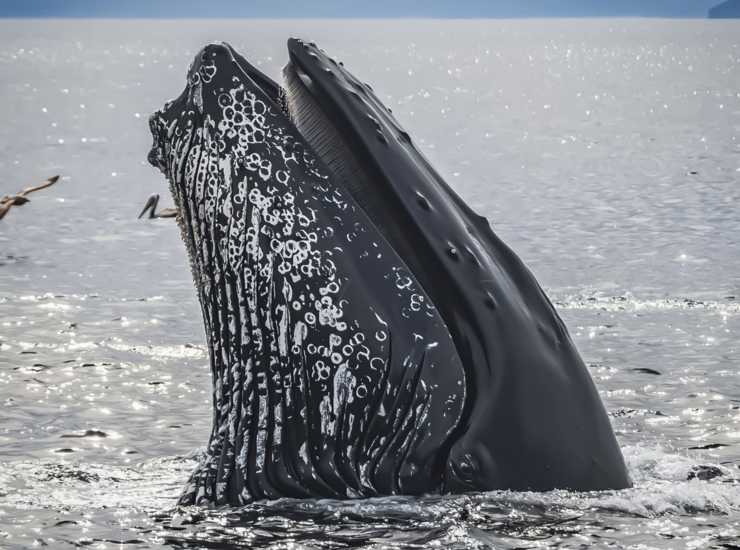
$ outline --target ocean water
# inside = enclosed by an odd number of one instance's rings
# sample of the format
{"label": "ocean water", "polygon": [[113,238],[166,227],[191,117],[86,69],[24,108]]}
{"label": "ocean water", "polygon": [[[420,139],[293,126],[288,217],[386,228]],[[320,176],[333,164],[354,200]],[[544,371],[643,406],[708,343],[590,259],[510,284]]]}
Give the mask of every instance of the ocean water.
{"label": "ocean water", "polygon": [[[0,548],[399,548],[740,548],[740,21],[625,20],[467,21],[0,21],[0,195],[13,193],[57,173],[63,178],[0,220]],[[494,493],[344,501],[279,501],[221,510],[175,509],[176,498],[208,437],[211,418],[210,380],[200,313],[175,221],[136,219],[148,195],[161,192],[163,206],[171,206],[164,178],[144,161],[150,146],[147,115],[183,90],[186,66],[206,42],[226,40],[276,79],[287,58],[285,41],[291,34],[312,39],[371,84],[450,183],[530,266],[557,306],[588,365],[605,402],[635,483],[631,490],[588,493]]]}

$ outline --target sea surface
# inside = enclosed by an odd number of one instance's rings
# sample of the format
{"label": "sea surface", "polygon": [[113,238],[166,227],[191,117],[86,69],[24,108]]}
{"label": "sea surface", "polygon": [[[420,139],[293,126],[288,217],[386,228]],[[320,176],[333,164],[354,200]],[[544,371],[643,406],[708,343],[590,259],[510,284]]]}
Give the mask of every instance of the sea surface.
{"label": "sea surface", "polygon": [[[0,195],[14,193],[58,173],[61,180],[0,220],[0,548],[250,548],[295,549],[525,548],[740,549],[740,21],[600,20],[388,21],[31,21],[0,21]],[[563,316],[602,395],[634,481],[634,489],[589,493],[493,493],[345,501],[278,501],[220,510],[175,509],[176,498],[208,438],[211,419],[210,376],[200,311],[176,223],[171,219],[136,219],[149,194],[162,193],[160,207],[173,205],[164,178],[144,160],[151,144],[146,117],[183,89],[188,64],[201,46],[210,41],[228,41],[276,80],[287,57],[288,36],[311,38],[374,88],[445,177],[534,271]]]}

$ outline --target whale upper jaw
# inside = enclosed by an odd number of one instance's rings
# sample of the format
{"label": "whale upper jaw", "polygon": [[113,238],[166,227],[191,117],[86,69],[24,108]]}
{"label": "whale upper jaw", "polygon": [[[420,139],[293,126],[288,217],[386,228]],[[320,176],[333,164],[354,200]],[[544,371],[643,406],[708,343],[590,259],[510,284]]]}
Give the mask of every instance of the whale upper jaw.
{"label": "whale upper jaw", "polygon": [[345,182],[361,205],[369,201],[362,196],[369,192],[382,200],[382,206],[365,208],[381,232],[398,252],[435,304],[448,328],[464,366],[467,389],[462,419],[453,435],[443,484],[446,490],[515,489],[547,490],[557,488],[586,490],[629,487],[630,479],[603,405],[585,365],[555,309],[532,274],[511,249],[494,234],[487,220],[474,211],[452,190],[413,143],[412,139],[372,90],[314,44],[297,38],[287,41],[291,63],[302,76],[305,89],[348,145],[356,163],[362,166],[363,186]]}
{"label": "whale upper jaw", "polygon": [[[226,277],[201,260],[224,246],[224,270],[240,272],[248,261],[229,250],[240,240],[231,233],[265,220],[242,219],[222,202],[227,184],[242,191],[275,185],[280,176],[245,159],[233,159],[229,147],[243,138],[231,135],[230,123],[212,115],[223,110],[218,101],[258,103],[280,122],[268,128],[255,126],[240,151],[256,145],[285,161],[288,178],[303,177],[312,185],[311,200],[330,213],[337,207],[331,238],[346,233],[337,253],[343,260],[344,280],[357,305],[367,298],[369,311],[387,323],[407,288],[396,295],[381,285],[380,278],[404,276],[429,308],[425,317],[406,317],[402,307],[390,335],[397,346],[410,337],[409,355],[418,367],[411,379],[393,377],[404,370],[392,371],[376,384],[411,384],[414,389],[397,406],[406,415],[427,398],[437,424],[418,424],[411,433],[429,432],[429,444],[408,435],[415,448],[396,462],[387,457],[393,444],[372,457],[375,434],[360,438],[369,450],[366,462],[333,450],[336,464],[317,448],[310,466],[299,461],[283,472],[278,465],[272,477],[254,465],[260,435],[235,446],[233,453],[245,452],[243,485],[232,486],[231,472],[212,466],[227,478],[214,481],[205,473],[193,481],[196,501],[239,502],[245,494],[255,498],[283,496],[364,496],[376,494],[503,489],[526,490],[622,488],[631,485],[624,462],[600,398],[566,328],[532,274],[491,229],[486,219],[472,211],[414,146],[412,139],[369,88],[311,42],[290,38],[284,90],[226,44],[207,46],[193,61],[184,93],[150,118],[155,143],[148,159],[167,175],[182,218],[182,229],[204,310],[213,369],[225,377],[229,367],[214,322],[226,331],[230,323],[217,319],[229,293],[213,293]],[[297,444],[298,436],[285,427],[284,444],[299,457],[313,452]],[[216,171],[221,179],[212,196],[198,175]],[[433,397],[447,386],[461,389],[444,397],[451,408],[437,407]],[[217,64],[223,80],[225,98],[210,82]],[[245,247],[247,258],[274,244],[269,240]],[[386,250],[372,266],[366,263],[371,245]],[[434,335],[427,347],[413,347],[414,338]],[[244,160],[250,171],[242,182],[234,179]],[[220,482],[224,494],[196,493]],[[228,416],[216,410],[215,425],[228,426]],[[243,115],[262,122],[266,113],[254,111]],[[221,235],[209,233],[219,222],[229,229]],[[382,431],[377,422],[367,422],[368,434]],[[302,418],[296,424],[313,430],[312,418]],[[376,321],[353,309],[366,326]],[[440,367],[438,357],[446,356],[448,365]],[[205,197],[188,208],[193,196]]]}

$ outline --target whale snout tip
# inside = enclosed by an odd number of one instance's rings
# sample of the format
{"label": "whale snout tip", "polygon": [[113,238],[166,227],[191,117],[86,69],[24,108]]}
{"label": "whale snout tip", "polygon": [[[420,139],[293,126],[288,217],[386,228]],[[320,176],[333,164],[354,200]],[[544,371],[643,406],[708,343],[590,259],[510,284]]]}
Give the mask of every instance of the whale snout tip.
{"label": "whale snout tip", "polygon": [[305,59],[304,56],[307,56],[316,60],[327,57],[326,56],[325,52],[317,46],[315,42],[309,41],[305,39],[297,37],[290,37],[287,42],[287,47],[290,59],[295,60],[296,58]]}
{"label": "whale snout tip", "polygon": [[201,48],[195,56],[188,71],[188,81],[191,85],[203,82],[209,82],[216,72],[216,68],[232,62],[234,58],[233,54],[234,50],[226,42],[212,42]]}
{"label": "whale snout tip", "polygon": [[306,49],[312,46],[316,47],[314,43],[300,37],[290,37],[287,42],[287,46],[290,53],[300,48]]}
{"label": "whale snout tip", "polygon": [[231,56],[235,50],[231,46],[228,42],[212,42],[205,45],[199,52],[196,58],[205,59],[211,59],[226,56]]}

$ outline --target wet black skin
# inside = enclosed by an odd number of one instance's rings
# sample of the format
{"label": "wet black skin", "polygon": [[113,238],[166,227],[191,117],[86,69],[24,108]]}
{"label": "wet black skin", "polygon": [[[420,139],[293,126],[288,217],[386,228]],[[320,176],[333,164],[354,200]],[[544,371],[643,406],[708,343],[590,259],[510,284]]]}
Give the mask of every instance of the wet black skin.
{"label": "wet black skin", "polygon": [[461,424],[456,429],[443,476],[442,490],[452,492],[502,489],[543,491],[557,488],[579,490],[621,489],[631,485],[626,466],[598,392],[562,320],[534,277],[514,252],[495,235],[486,219],[474,213],[444,181],[413,144],[412,140],[371,90],[313,44],[293,38],[287,42],[291,61],[317,103],[346,139],[357,160],[368,171],[386,208],[373,220],[400,254],[432,299],[448,327],[466,372],[467,395]]}

